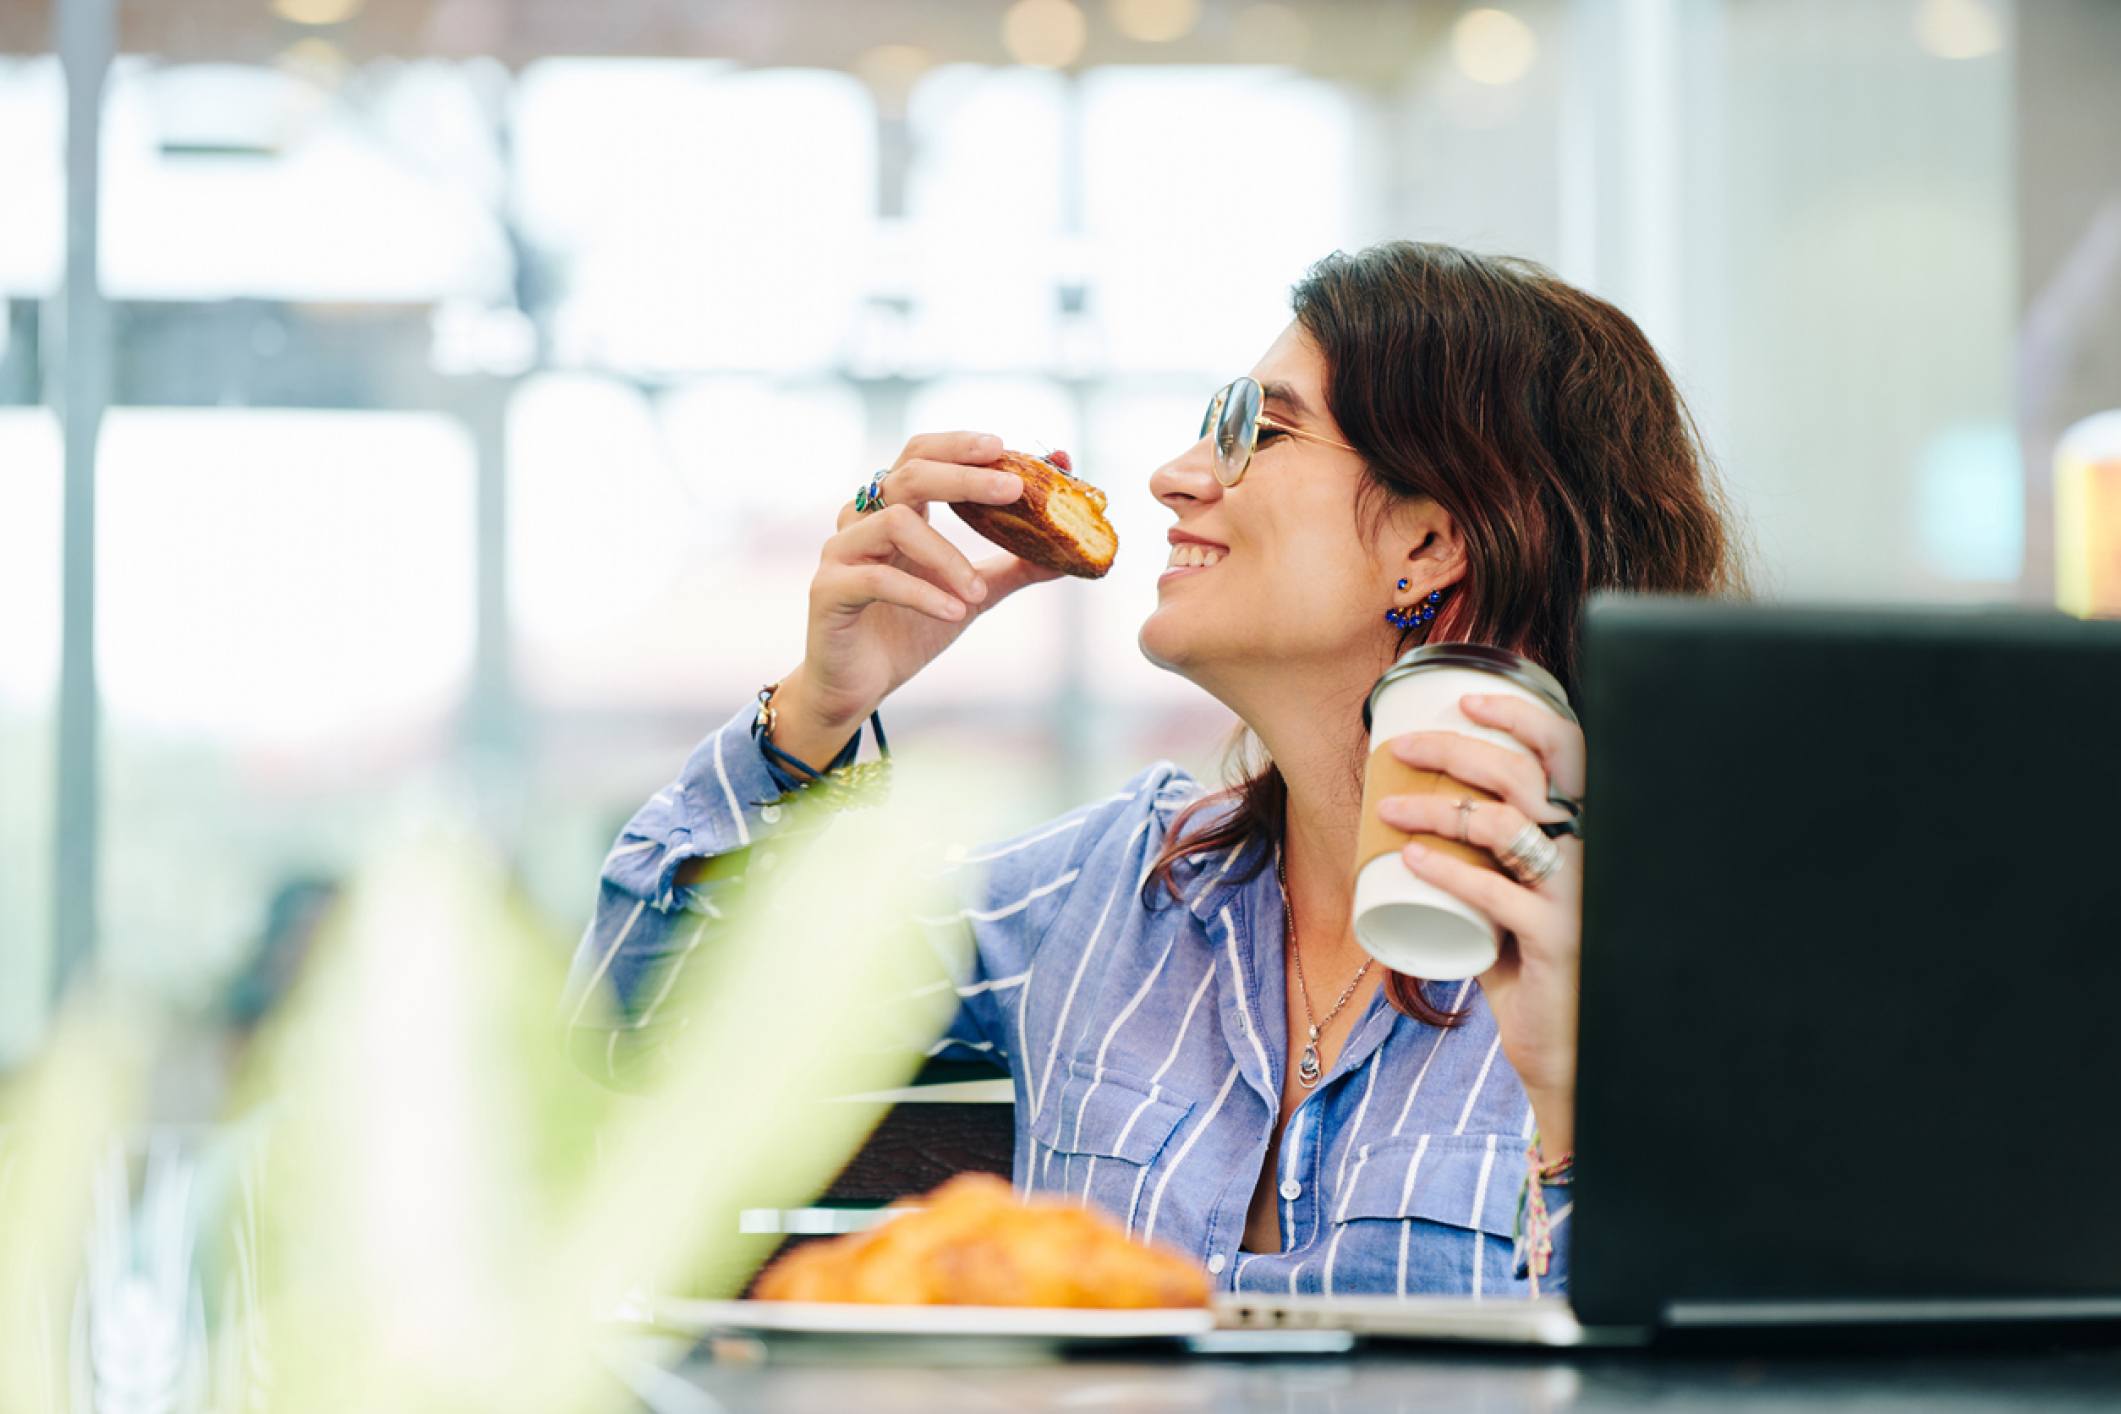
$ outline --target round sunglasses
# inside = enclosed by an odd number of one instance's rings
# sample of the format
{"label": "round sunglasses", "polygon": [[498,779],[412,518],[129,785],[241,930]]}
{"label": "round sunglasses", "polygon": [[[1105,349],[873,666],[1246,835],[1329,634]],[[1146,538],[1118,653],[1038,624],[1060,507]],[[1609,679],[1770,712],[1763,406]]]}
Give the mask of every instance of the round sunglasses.
{"label": "round sunglasses", "polygon": [[1235,487],[1242,478],[1254,454],[1261,425],[1282,434],[1356,452],[1349,444],[1290,426],[1264,411],[1262,385],[1248,376],[1240,376],[1214,394],[1204,416],[1198,436],[1205,438],[1212,434],[1216,458],[1216,478],[1225,487]]}

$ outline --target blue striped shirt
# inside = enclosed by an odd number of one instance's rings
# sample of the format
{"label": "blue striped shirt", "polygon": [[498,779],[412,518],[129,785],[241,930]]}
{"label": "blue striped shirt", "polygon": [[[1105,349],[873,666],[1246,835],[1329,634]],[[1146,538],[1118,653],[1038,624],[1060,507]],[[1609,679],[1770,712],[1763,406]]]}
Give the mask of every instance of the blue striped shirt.
{"label": "blue striped shirt", "polygon": [[[1377,991],[1323,1080],[1289,1115],[1276,1174],[1282,1251],[1244,1251],[1245,1222],[1278,1114],[1287,1057],[1281,895],[1265,842],[1189,858],[1178,865],[1181,902],[1140,887],[1179,810],[1204,788],[1173,764],[1157,762],[1116,793],[964,858],[953,872],[960,910],[943,923],[970,931],[974,972],[957,986],[962,1003],[936,1054],[986,1056],[1008,1069],[1015,1093],[1015,1179],[1019,1188],[1095,1202],[1137,1235],[1197,1256],[1225,1289],[1248,1291],[1548,1296],[1566,1290],[1569,1189],[1545,1190],[1554,1229],[1554,1263],[1544,1278],[1518,1274],[1511,1237],[1534,1115],[1476,983],[1426,983],[1432,1003],[1471,1010],[1463,1025],[1443,1030],[1402,1015]],[[701,743],[679,775],[635,814],[605,860],[596,914],[577,954],[569,1006],[577,1055],[606,1079],[623,1084],[650,1061],[682,960],[714,939],[717,891],[737,876],[679,886],[676,875],[686,860],[744,852],[750,867],[770,866],[781,786],[749,733],[749,707]],[[584,1003],[593,988],[613,989],[617,1014]]]}

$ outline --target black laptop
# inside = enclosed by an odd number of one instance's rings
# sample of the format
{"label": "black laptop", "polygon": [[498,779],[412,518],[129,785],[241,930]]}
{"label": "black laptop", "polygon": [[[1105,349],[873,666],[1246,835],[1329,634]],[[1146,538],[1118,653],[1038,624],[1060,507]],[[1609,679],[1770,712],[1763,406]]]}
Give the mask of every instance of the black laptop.
{"label": "black laptop", "polygon": [[1224,1318],[1239,1326],[1332,1327],[1376,1334],[1575,1345],[1708,1331],[1984,1327],[2121,1322],[2121,761],[2121,624],[2015,610],[1797,608],[1616,596],[1595,600],[1587,618],[1581,703],[1589,746],[1582,1016],[1570,1294],[1564,1301],[1225,1297]]}

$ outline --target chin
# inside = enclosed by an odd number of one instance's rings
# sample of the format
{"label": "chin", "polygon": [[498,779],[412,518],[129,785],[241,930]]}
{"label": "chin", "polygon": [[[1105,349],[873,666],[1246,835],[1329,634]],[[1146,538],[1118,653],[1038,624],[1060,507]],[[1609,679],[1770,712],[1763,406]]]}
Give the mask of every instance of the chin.
{"label": "chin", "polygon": [[1160,607],[1146,618],[1137,634],[1137,644],[1143,656],[1158,667],[1185,677],[1189,655],[1182,630],[1170,621],[1168,612]]}

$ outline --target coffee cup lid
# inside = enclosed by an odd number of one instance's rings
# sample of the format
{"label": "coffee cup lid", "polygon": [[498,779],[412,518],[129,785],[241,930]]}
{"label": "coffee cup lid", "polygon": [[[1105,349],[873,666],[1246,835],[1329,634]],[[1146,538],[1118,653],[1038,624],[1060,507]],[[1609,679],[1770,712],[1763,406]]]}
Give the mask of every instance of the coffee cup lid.
{"label": "coffee cup lid", "polygon": [[1468,668],[1504,677],[1545,700],[1560,715],[1572,723],[1578,720],[1570,705],[1566,691],[1554,676],[1526,658],[1505,650],[1473,643],[1447,643],[1417,646],[1404,654],[1380,676],[1365,701],[1362,720],[1366,731],[1371,729],[1373,703],[1389,684],[1419,671],[1447,667]]}

